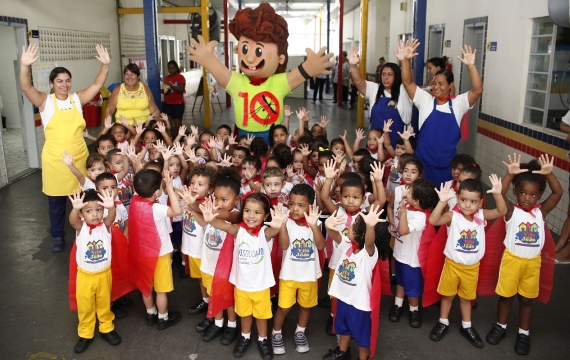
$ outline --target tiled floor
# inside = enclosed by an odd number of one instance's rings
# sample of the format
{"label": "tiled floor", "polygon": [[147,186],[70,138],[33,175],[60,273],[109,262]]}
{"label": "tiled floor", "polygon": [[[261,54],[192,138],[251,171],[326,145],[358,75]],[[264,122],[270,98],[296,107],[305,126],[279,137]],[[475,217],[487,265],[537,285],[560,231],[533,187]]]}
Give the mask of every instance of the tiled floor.
{"label": "tiled floor", "polygon": [[27,152],[24,151],[24,147],[21,129],[9,129],[7,131],[2,129],[2,134],[4,142],[4,147],[5,157],[9,181],[12,180],[16,175],[29,169]]}

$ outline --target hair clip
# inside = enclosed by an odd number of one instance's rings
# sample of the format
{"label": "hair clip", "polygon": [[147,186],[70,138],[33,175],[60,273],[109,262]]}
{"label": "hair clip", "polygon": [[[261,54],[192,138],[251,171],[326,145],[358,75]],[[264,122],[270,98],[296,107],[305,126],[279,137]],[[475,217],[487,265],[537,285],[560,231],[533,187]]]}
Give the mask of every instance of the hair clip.
{"label": "hair clip", "polygon": [[318,148],[319,152],[329,151],[331,151],[327,148],[320,147]]}

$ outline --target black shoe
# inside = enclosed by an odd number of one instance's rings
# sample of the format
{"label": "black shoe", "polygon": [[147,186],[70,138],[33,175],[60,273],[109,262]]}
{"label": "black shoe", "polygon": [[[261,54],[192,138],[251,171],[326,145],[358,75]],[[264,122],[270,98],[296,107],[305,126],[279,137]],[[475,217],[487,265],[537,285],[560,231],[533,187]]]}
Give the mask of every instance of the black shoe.
{"label": "black shoe", "polygon": [[492,327],[486,337],[486,340],[489,344],[496,345],[505,337],[506,333],[506,329],[497,324],[492,324]]}
{"label": "black shoe", "polygon": [[272,360],[273,358],[273,350],[271,340],[267,339],[265,339],[261,341],[258,341],[258,350],[260,355],[263,360]]}
{"label": "black shoe", "polygon": [[234,348],[232,353],[235,358],[241,358],[246,353],[248,349],[251,344],[251,339],[247,339],[243,336],[240,336]]}
{"label": "black shoe", "polygon": [[131,307],[134,303],[135,302],[131,299],[123,296],[114,301],[113,304],[115,304],[120,307]]}
{"label": "black shoe", "polygon": [[322,360],[350,360],[351,358],[351,351],[350,347],[348,348],[346,352],[342,352],[338,346],[333,350],[329,349],[329,352],[324,356],[323,356]]}
{"label": "black shoe", "polygon": [[152,326],[156,324],[158,320],[158,314],[148,314],[147,312],[146,317],[146,323],[148,326]]}
{"label": "black shoe", "polygon": [[122,319],[127,317],[128,316],[128,312],[116,304],[116,302],[112,302],[110,310],[114,313],[115,316],[115,319]]}
{"label": "black shoe", "polygon": [[517,339],[515,345],[514,351],[519,355],[528,355],[530,351],[530,337],[527,335],[519,333],[517,336]]}
{"label": "black shoe", "polygon": [[326,296],[322,298],[318,299],[318,306],[321,307],[326,308],[330,308],[331,304],[331,300],[330,296],[326,295],[328,296]]}
{"label": "black shoe", "polygon": [[196,326],[196,332],[200,333],[204,333],[210,326],[210,325],[214,324],[214,319],[212,318],[205,318],[197,325]]}
{"label": "black shoe", "polygon": [[410,311],[409,316],[409,323],[412,328],[417,328],[421,327],[422,323],[422,319],[420,314],[418,310],[414,310],[416,311]]}
{"label": "black shoe", "polygon": [[438,322],[434,327],[430,333],[430,339],[433,341],[439,341],[443,338],[444,334],[448,331],[449,325],[446,325],[440,322]]}
{"label": "black shoe", "polygon": [[108,333],[103,333],[101,334],[104,340],[109,344],[113,346],[119,345],[121,342],[121,338],[115,330],[112,331]]}
{"label": "black shoe", "polygon": [[329,316],[329,317],[327,320],[325,330],[327,335],[332,336],[336,335],[335,334],[333,330],[333,316]]}
{"label": "black shoe", "polygon": [[81,336],[78,341],[76,343],[74,347],[74,352],[77,353],[82,353],[87,350],[89,346],[92,339],[81,338]]}
{"label": "black shoe", "polygon": [[392,322],[397,322],[399,321],[402,314],[402,307],[398,306],[394,304],[391,308],[389,314],[389,320]]}
{"label": "black shoe", "polygon": [[221,345],[228,345],[232,343],[237,338],[238,332],[238,331],[237,327],[226,327],[224,331],[220,340]]}
{"label": "black shoe", "polygon": [[461,327],[459,332],[462,335],[474,346],[478,348],[482,348],[484,347],[484,343],[474,328],[474,327],[465,328]]}
{"label": "black shoe", "polygon": [[62,252],[65,248],[65,239],[62,237],[54,237],[52,242],[51,249],[52,252]]}
{"label": "black shoe", "polygon": [[202,340],[205,342],[209,342],[213,340],[219,336],[223,333],[224,333],[224,327],[219,327],[214,324],[211,324],[206,330],[202,336]]}
{"label": "black shoe", "polygon": [[197,304],[189,308],[188,313],[191,315],[195,315],[203,313],[207,311],[208,307],[208,303],[206,303],[202,298]]}
{"label": "black shoe", "polygon": [[177,311],[169,311],[168,314],[168,319],[166,320],[162,319],[158,319],[157,329],[159,330],[163,330],[177,323],[181,320],[181,313]]}

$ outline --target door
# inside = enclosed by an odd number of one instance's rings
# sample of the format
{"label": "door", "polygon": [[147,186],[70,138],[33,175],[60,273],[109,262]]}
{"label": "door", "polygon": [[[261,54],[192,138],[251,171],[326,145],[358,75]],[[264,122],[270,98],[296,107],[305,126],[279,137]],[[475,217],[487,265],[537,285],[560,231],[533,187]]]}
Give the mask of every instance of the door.
{"label": "door", "polygon": [[[476,50],[476,54],[475,65],[480,76],[482,76],[484,67],[483,56],[485,49],[484,43],[486,43],[485,34],[485,24],[471,24],[465,26],[464,34],[465,44],[470,46]],[[480,105],[482,98],[479,98],[472,108],[468,113],[469,122],[468,125],[468,139],[465,141],[460,141],[457,148],[459,153],[466,153],[474,157],[476,154],[476,142]],[[460,91],[461,94],[467,92],[471,89],[471,82],[468,70],[462,64]]]}
{"label": "door", "polygon": [[[444,30],[444,25],[443,24],[439,25],[431,25],[429,28],[427,55],[428,55],[426,61],[432,58],[437,57],[441,57],[443,52]],[[426,70],[426,82],[429,77]]]}

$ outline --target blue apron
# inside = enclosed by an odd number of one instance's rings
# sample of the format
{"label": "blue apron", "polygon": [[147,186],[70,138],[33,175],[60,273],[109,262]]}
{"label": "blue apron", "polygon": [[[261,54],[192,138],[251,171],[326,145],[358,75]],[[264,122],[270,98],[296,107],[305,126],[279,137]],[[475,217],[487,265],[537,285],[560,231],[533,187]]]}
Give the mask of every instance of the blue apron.
{"label": "blue apron", "polygon": [[371,114],[370,129],[378,129],[382,130],[384,125],[385,120],[392,119],[393,123],[390,129],[391,131],[389,134],[392,146],[396,148],[396,142],[399,137],[398,132],[403,132],[405,125],[396,107],[387,105],[393,99],[383,96],[382,95],[372,107]]}
{"label": "blue apron", "polygon": [[456,147],[461,135],[460,129],[453,111],[451,98],[448,102],[451,113],[442,112],[437,110],[437,103],[434,97],[434,109],[424,122],[419,134],[415,154],[421,161],[424,167],[424,177],[433,182],[438,189],[440,184],[452,179],[451,170],[451,160],[457,153]]}

